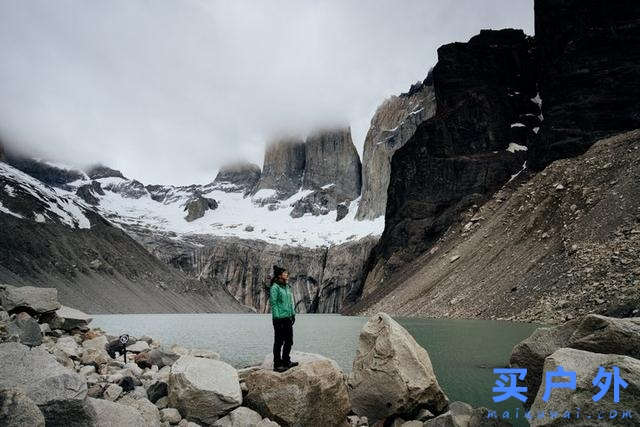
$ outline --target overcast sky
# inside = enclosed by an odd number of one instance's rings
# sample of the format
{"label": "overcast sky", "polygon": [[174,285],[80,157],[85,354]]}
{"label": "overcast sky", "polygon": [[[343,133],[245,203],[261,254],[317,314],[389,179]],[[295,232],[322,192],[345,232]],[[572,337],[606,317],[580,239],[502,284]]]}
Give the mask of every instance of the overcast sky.
{"label": "overcast sky", "polygon": [[264,147],[270,137],[279,133],[303,133],[315,127],[346,123],[351,126],[355,145],[361,154],[367,127],[376,108],[386,97],[406,91],[413,82],[421,80],[435,63],[437,46],[454,41],[465,41],[484,28],[523,28],[528,35],[533,33],[533,0],[418,0],[252,1],[144,0],[4,0],[0,2],[0,137],[8,147],[21,149],[32,155],[76,166],[102,162],[144,182],[182,184],[211,182],[219,166],[242,158],[261,164]]}

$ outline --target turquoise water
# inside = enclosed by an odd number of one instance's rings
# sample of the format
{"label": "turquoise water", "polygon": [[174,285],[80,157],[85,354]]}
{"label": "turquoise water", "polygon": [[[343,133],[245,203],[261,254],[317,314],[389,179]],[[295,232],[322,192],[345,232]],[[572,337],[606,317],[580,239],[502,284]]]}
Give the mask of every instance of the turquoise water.
{"label": "turquoise water", "polygon": [[[429,353],[438,381],[451,401],[461,400],[476,406],[484,406],[501,411],[507,409],[513,411],[519,402],[511,399],[512,403],[494,404],[491,399],[493,395],[491,391],[496,378],[492,371],[494,367],[506,367],[513,346],[529,335],[537,325],[499,321],[402,318],[396,318]],[[148,335],[169,346],[175,344],[212,350],[218,352],[223,360],[237,367],[259,364],[271,350],[273,333],[270,315],[246,314],[136,314],[132,315],[96,315],[91,326],[100,327],[112,334],[128,333],[135,336]],[[350,371],[356,352],[359,333],[367,318],[333,315],[310,314],[297,316],[294,328],[294,350],[323,354],[337,361],[346,372]]]}

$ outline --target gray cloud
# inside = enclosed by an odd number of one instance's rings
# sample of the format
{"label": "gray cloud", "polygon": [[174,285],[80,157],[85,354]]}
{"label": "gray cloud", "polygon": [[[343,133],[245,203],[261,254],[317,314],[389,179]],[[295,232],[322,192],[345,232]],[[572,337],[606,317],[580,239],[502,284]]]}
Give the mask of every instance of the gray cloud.
{"label": "gray cloud", "polygon": [[410,84],[423,78],[436,60],[436,47],[454,41],[465,41],[484,28],[522,27],[530,35],[533,30],[533,6],[531,0],[431,0],[239,1],[89,0],[1,1],[0,5],[0,137],[12,148],[76,166],[102,162],[122,170],[127,175],[151,183],[186,183],[210,181],[221,164],[243,158],[261,164],[264,144],[271,135],[282,133],[304,133],[315,127],[349,122],[359,151],[375,108],[387,97],[407,90]]}

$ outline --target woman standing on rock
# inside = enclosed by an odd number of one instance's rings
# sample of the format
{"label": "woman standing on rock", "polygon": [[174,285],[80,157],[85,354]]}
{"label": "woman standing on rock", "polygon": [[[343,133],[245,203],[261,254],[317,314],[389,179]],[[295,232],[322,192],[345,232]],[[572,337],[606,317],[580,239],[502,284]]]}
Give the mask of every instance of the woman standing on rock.
{"label": "woman standing on rock", "polygon": [[273,348],[274,364],[274,370],[278,372],[283,372],[292,367],[299,364],[296,362],[291,362],[290,357],[290,353],[293,342],[293,325],[295,322],[295,312],[291,287],[287,284],[288,278],[288,272],[283,268],[273,265],[273,274],[270,289],[270,301],[274,331],[274,344]]}

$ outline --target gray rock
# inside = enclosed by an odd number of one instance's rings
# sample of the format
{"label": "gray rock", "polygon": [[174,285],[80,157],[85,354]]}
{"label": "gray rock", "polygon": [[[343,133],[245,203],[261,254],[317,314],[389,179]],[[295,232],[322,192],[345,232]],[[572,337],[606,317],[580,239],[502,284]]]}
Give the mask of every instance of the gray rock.
{"label": "gray rock", "polygon": [[312,134],[306,139],[305,170],[303,181],[303,188],[316,190],[331,184],[338,203],[354,200],[360,195],[361,185],[361,164],[359,156],[351,138],[350,128],[342,129],[323,129]]}
{"label": "gray rock", "polygon": [[132,344],[128,346],[127,347],[127,351],[134,353],[140,353],[144,351],[146,351],[150,349],[149,344],[144,341],[139,340]]}
{"label": "gray rock", "polygon": [[[262,173],[259,181],[252,194],[255,194],[261,190],[275,190],[276,194],[275,199],[283,200],[296,193],[301,188],[305,165],[305,144],[301,139],[295,138],[283,138],[272,141],[267,147],[265,153]],[[270,201],[257,201],[262,204],[266,204]]]}
{"label": "gray rock", "polygon": [[349,212],[349,207],[344,203],[341,203],[336,206],[337,211],[336,216],[336,220],[337,222],[345,218],[346,216]]}
{"label": "gray rock", "polygon": [[281,425],[274,421],[272,421],[268,418],[264,418],[263,420],[256,425],[256,427],[281,427],[279,426]]}
{"label": "gray rock", "polygon": [[30,348],[18,343],[2,343],[0,347],[0,388],[17,388],[21,390],[38,405],[45,405],[55,401],[82,400],[86,397],[87,389],[84,379],[76,373],[60,365],[53,356],[40,348]]}
{"label": "gray rock", "polygon": [[120,386],[116,384],[110,384],[104,391],[104,398],[107,400],[114,401],[118,399],[122,393],[124,389]]}
{"label": "gray rock", "polygon": [[303,363],[282,373],[263,369],[254,371],[248,374],[245,380],[248,392],[245,398],[245,405],[261,414],[285,426],[304,425],[339,425],[345,422],[350,409],[349,398],[345,381],[344,374],[329,361],[325,360],[317,360]]}
{"label": "gray rock", "polygon": [[214,210],[218,208],[218,203],[214,199],[206,198],[202,196],[198,196],[193,199],[187,202],[184,210],[187,211],[186,221],[191,222],[195,220],[203,217],[208,210]]}
{"label": "gray rock", "polygon": [[45,427],[45,419],[37,405],[21,391],[16,389],[8,389],[6,390],[0,390],[0,419],[2,426],[9,427]]}
{"label": "gray rock", "polygon": [[246,194],[251,192],[255,187],[260,179],[261,173],[260,167],[251,163],[237,163],[235,164],[225,166],[220,169],[214,181],[214,184],[217,189],[224,191],[231,191],[236,192],[240,191]]}
{"label": "gray rock", "polygon": [[147,393],[150,401],[156,403],[160,399],[168,395],[168,386],[166,382],[159,381],[150,385],[147,389]]}
{"label": "gray rock", "polygon": [[79,310],[69,307],[63,306],[56,311],[56,315],[63,320],[62,325],[60,328],[66,331],[71,331],[76,328],[82,330],[88,329],[88,324],[93,320],[90,316],[83,312]]}
{"label": "gray rock", "polygon": [[35,314],[39,314],[54,311],[60,308],[57,289],[53,288],[41,288],[29,286],[17,287],[6,285],[0,285],[0,305],[5,310],[9,312],[13,312],[18,310],[25,311]]}
{"label": "gray rock", "polygon": [[[61,351],[69,357],[74,359],[78,359],[82,352],[82,350],[73,337],[65,336],[58,339],[55,344],[55,348]],[[92,371],[95,372],[95,367]],[[84,374],[88,376],[88,373]]]}
{"label": "gray rock", "polygon": [[65,413],[76,413],[80,421],[86,413],[83,402],[87,394],[87,386],[84,378],[73,371],[60,365],[52,355],[38,347],[30,348],[18,343],[2,343],[0,347],[0,389],[8,389],[15,388],[26,394],[42,411],[48,425],[58,425]]}
{"label": "gray rock", "polygon": [[118,400],[118,403],[131,407],[138,411],[144,420],[146,426],[156,426],[160,424],[160,411],[154,404],[147,399],[143,398],[138,398],[135,396],[127,395]]}
{"label": "gray rock", "polygon": [[373,219],[385,214],[386,204],[392,157],[394,152],[405,144],[413,135],[418,125],[430,118],[435,114],[436,107],[435,92],[432,84],[417,84],[407,93],[386,99],[377,109],[365,139],[362,164],[362,198],[356,215],[358,219]]}
{"label": "gray rock", "polygon": [[530,405],[542,381],[542,369],[546,358],[557,350],[564,347],[579,349],[593,352],[625,355],[636,358],[640,358],[640,318],[631,318],[621,319],[592,314],[579,319],[575,319],[557,327],[545,328],[539,328],[530,336],[515,346],[512,352],[510,362],[511,366],[528,368],[524,383],[529,388],[526,394]]}
{"label": "gray rock", "polygon": [[168,396],[166,396],[159,399],[155,402],[155,406],[160,409],[163,409],[167,407],[168,405]]}
{"label": "gray rock", "polygon": [[473,413],[473,408],[467,403],[457,401],[451,403],[447,412],[425,422],[424,421],[424,426],[433,427],[468,427]]}
{"label": "gray rock", "polygon": [[[620,414],[622,409],[631,409],[640,408],[640,360],[626,356],[610,354],[602,354],[567,348],[561,348],[545,359],[544,372],[554,371],[561,365],[565,371],[576,371],[576,390],[565,388],[557,388],[552,390],[548,401],[544,403],[545,382],[544,378],[531,408],[533,414],[542,411],[559,410],[579,408],[582,414],[606,414],[603,420],[591,420],[587,425],[599,425],[606,426],[611,425],[611,420],[606,419],[613,409]],[[594,402],[591,397],[599,390],[592,386],[592,381],[596,376],[600,367],[604,367],[609,373],[614,365],[620,369],[620,376],[628,383],[628,387],[620,390],[621,400],[617,403],[613,403],[613,392],[612,387],[600,401]],[[547,416],[543,418],[535,418],[530,421],[531,426],[546,426],[566,424],[566,420],[561,417],[554,419]],[[623,420],[613,420],[617,423]],[[638,422],[633,419],[632,424]]]}
{"label": "gray rock", "polygon": [[213,423],[213,427],[253,427],[262,421],[262,416],[256,412],[246,407],[238,407],[225,416]]}
{"label": "gray rock", "polygon": [[146,425],[143,417],[139,411],[129,406],[122,404],[101,399],[87,398],[87,404],[94,412],[94,422],[96,427],[136,426],[141,426]]}
{"label": "gray rock", "polygon": [[15,317],[7,326],[7,331],[13,335],[18,335],[21,343],[32,347],[42,345],[42,334],[38,322],[25,312],[19,312]]}
{"label": "gray rock", "polygon": [[135,356],[135,363],[141,368],[149,368],[154,365],[161,369],[165,367],[171,367],[181,356],[173,352],[160,349],[151,349],[153,350],[142,352]]}
{"label": "gray rock", "polygon": [[416,343],[412,336],[401,326],[385,313],[378,313],[370,318],[363,328],[359,338],[359,346],[353,365],[353,370],[349,378],[349,393],[354,412],[359,415],[366,416],[371,423],[393,415],[407,416],[410,420],[421,408],[426,408],[435,414],[442,414],[447,407],[449,401],[437,382],[427,351]]}
{"label": "gray rock", "polygon": [[190,356],[183,356],[172,366],[169,382],[169,405],[178,409],[186,418],[212,425],[219,417],[242,403],[242,398],[237,371],[231,366],[221,361]]}
{"label": "gray rock", "polygon": [[174,408],[166,408],[161,410],[160,409],[160,414],[162,422],[168,422],[171,424],[178,424],[182,419],[182,418],[178,410]]}

